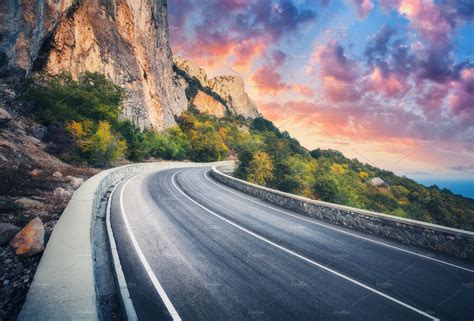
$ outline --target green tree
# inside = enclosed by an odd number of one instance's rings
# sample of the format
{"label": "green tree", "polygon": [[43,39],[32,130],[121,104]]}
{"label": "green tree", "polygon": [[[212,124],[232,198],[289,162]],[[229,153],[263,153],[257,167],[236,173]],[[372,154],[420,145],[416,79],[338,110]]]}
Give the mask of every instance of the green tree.
{"label": "green tree", "polygon": [[261,185],[265,185],[272,176],[273,172],[273,164],[271,159],[269,155],[265,152],[257,151],[253,156],[249,164],[250,166],[247,179],[251,182],[257,184]]}
{"label": "green tree", "polygon": [[104,167],[121,158],[123,158],[126,152],[127,146],[125,141],[117,138],[116,134],[112,132],[111,125],[106,121],[99,121],[97,125],[91,121],[85,120],[87,121],[80,122],[72,121],[67,127],[70,133],[74,138],[76,144],[80,152],[81,159],[95,166]]}
{"label": "green tree", "polygon": [[66,123],[71,121],[96,120],[105,120],[112,124],[116,123],[121,112],[121,104],[125,94],[121,87],[106,79],[105,76],[95,73],[87,73],[80,75],[77,80],[73,79],[69,74],[63,73],[56,76],[49,77],[45,77],[37,81],[30,82],[26,85],[21,97],[31,105],[34,113],[39,121],[46,124],[55,123]]}

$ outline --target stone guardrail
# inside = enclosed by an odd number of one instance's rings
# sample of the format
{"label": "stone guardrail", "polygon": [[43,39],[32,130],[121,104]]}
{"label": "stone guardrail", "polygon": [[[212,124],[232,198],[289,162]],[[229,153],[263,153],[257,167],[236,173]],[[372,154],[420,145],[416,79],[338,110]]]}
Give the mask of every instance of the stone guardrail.
{"label": "stone guardrail", "polygon": [[[299,213],[304,215],[371,234],[397,240],[407,244],[423,247],[460,258],[474,260],[474,233],[462,230],[389,215],[310,199],[264,187],[233,177],[224,173],[214,165],[210,174],[218,181],[226,185],[265,201]],[[228,172],[228,167],[224,170]]]}
{"label": "stone guardrail", "polygon": [[169,168],[206,166],[205,164],[180,162],[159,162],[127,165],[103,171],[89,179],[75,192],[54,229],[41,259],[18,320],[101,320],[96,289],[96,284],[94,276],[93,239],[92,228],[101,200],[106,194],[110,188],[124,179],[145,171],[160,170]]}

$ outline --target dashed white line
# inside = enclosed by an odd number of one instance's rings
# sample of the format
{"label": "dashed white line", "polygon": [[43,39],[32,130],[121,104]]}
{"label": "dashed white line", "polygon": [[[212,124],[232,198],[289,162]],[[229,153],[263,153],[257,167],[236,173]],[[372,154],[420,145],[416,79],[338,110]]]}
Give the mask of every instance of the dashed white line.
{"label": "dashed white line", "polygon": [[209,178],[206,174],[209,171],[205,171],[204,176],[208,181],[212,183],[218,187],[243,198],[265,207],[279,212],[301,220],[333,230],[348,235],[387,247],[416,256],[442,264],[446,265],[470,272],[474,274],[474,270],[461,266],[441,260],[418,253],[379,241],[375,240],[359,235],[337,228],[320,223],[314,220],[308,219],[294,214],[266,204],[260,200],[257,200],[246,196],[236,192],[231,188],[220,184],[215,182]]}
{"label": "dashed white line", "polygon": [[198,206],[219,219],[256,238],[270,245],[283,251],[304,261],[320,268],[328,272],[346,280],[370,291],[404,307],[411,310],[432,320],[439,320],[439,319],[429,314],[410,305],[388,295],[362,283],[345,275],[312,260],[291,250],[284,247],[273,242],[268,239],[245,228],[223,217],[199,203],[186,194],[175,182],[175,177],[180,171],[173,174],[171,180],[174,187],[184,196],[189,200]]}
{"label": "dashed white line", "polygon": [[136,175],[128,180],[124,185],[121,190],[120,195],[120,207],[124,223],[129,235],[133,245],[139,258],[155,288],[162,299],[167,309],[174,321],[182,321],[179,315],[163,288],[151,267],[143,252],[140,247],[136,238],[129,223],[124,206],[123,201],[123,195],[125,190],[127,186],[132,180],[141,175]]}

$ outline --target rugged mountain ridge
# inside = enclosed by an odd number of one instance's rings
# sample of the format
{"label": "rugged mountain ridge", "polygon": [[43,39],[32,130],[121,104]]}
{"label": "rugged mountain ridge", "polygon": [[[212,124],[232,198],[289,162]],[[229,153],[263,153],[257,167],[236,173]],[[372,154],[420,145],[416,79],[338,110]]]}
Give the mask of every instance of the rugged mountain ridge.
{"label": "rugged mountain ridge", "polygon": [[192,62],[179,56],[174,57],[175,70],[180,77],[181,86],[185,89],[190,104],[202,112],[205,112],[220,117],[224,116],[226,112],[237,114],[247,117],[254,118],[260,116],[257,106],[250,98],[245,90],[245,84],[242,78],[235,76],[219,76],[209,79],[206,72],[201,68]]}
{"label": "rugged mountain ridge", "polygon": [[174,116],[187,108],[187,101],[183,90],[178,84],[172,68],[172,54],[169,44],[167,13],[167,2],[163,0],[74,0],[46,1],[24,0],[19,4],[14,1],[2,1],[0,18],[1,42],[0,62],[3,69],[14,70],[27,74],[31,72],[45,72],[53,74],[66,71],[75,76],[85,71],[100,72],[127,90],[129,99],[125,104],[124,116],[131,119],[141,127],[150,127],[160,129],[174,124]]}
{"label": "rugged mountain ridge", "polygon": [[142,128],[162,129],[175,124],[175,117],[190,106],[184,91],[191,86],[183,77],[173,72],[173,62],[192,78],[196,78],[205,91],[199,90],[190,97],[190,103],[202,111],[221,117],[227,112],[234,113],[253,118],[260,115],[255,104],[246,94],[243,80],[237,77],[225,76],[208,79],[205,71],[188,61],[177,57],[174,62],[170,47],[167,16],[167,0],[23,0],[19,1],[1,1],[0,6],[0,72],[4,75],[15,74],[23,77],[33,74],[57,74],[64,71],[75,77],[84,72],[99,72],[124,88],[128,93],[124,108],[124,116],[133,121]]}

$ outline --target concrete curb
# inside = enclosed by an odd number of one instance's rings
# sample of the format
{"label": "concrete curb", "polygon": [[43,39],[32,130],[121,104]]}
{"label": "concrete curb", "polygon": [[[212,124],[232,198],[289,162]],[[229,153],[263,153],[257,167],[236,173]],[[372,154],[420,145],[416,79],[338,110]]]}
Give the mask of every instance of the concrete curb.
{"label": "concrete curb", "polygon": [[207,164],[180,162],[158,162],[127,165],[103,171],[89,179],[75,192],[55,227],[39,264],[25,302],[19,315],[18,320],[92,320],[100,320],[101,318],[94,275],[93,238],[92,228],[101,200],[110,188],[122,180],[133,175],[147,171],[181,167],[196,167],[217,164],[227,164],[224,162]]}
{"label": "concrete curb", "polygon": [[[233,177],[222,172],[217,166],[212,166],[211,175],[219,182],[260,199],[314,218],[331,223],[344,226],[367,233],[397,240],[409,244],[426,248],[457,257],[470,260],[474,260],[474,232],[457,229],[389,215],[326,202],[313,200],[261,186]],[[228,171],[228,166],[224,166],[223,171]]]}

